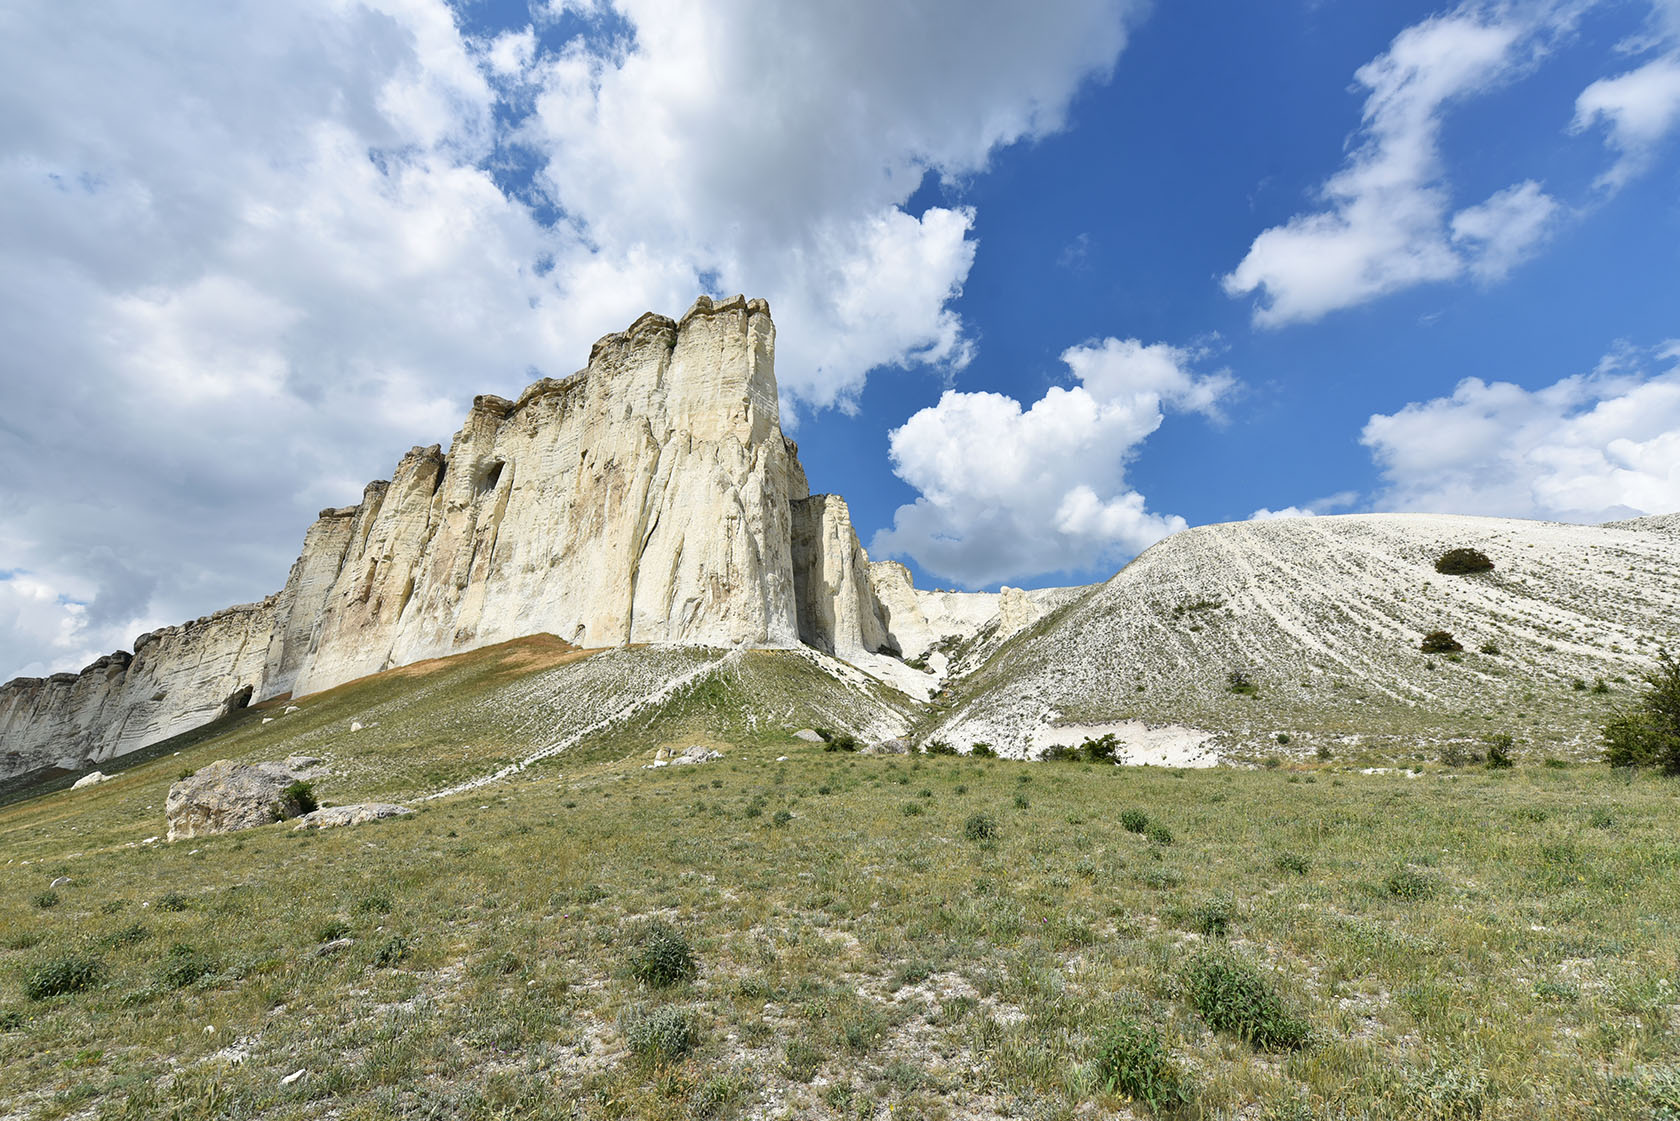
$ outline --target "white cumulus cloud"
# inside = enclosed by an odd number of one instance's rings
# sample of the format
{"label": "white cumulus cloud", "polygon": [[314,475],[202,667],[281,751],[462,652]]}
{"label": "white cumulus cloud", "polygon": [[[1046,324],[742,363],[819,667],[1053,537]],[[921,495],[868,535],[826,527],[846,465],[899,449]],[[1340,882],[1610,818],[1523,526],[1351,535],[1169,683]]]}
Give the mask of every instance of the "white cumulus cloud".
{"label": "white cumulus cloud", "polygon": [[1613,190],[1621,187],[1647,167],[1659,144],[1680,122],[1680,49],[1652,60],[1624,74],[1595,81],[1579,94],[1571,129],[1578,133],[1602,124],[1606,131],[1606,143],[1618,151],[1617,161],[1598,180],[1598,186]]}
{"label": "white cumulus cloud", "polygon": [[894,472],[921,493],[915,502],[898,507],[893,526],[874,535],[871,554],[910,556],[929,572],[971,587],[1111,564],[1186,526],[1184,518],[1151,512],[1143,495],[1127,484],[1124,471],[1142,443],[1161,425],[1167,408],[1214,417],[1235,383],[1227,371],[1199,374],[1192,368],[1204,355],[1184,348],[1112,338],[1066,350],[1061,357],[1078,384],[1052,387],[1029,407],[998,393],[947,391],[936,405],[919,411],[889,437]]}
{"label": "white cumulus cloud", "polygon": [[1680,346],[1671,344],[1649,356],[1623,351],[1608,357],[1591,373],[1569,377],[1534,391],[1511,383],[1467,378],[1449,396],[1413,403],[1393,414],[1372,416],[1361,434],[1386,483],[1376,505],[1382,509],[1482,514],[1591,522],[1680,510]]}
{"label": "white cumulus cloud", "polygon": [[777,372],[806,406],[846,404],[881,365],[961,368],[974,344],[951,305],[975,258],[974,211],[962,206],[905,209],[926,173],[958,180],[982,170],[999,147],[1055,132],[1082,83],[1107,76],[1140,3],[1082,0],[1035,10],[1003,2],[789,4],[744,0],[726,14],[675,0],[551,4],[528,26],[474,39],[443,0],[151,3],[12,5],[0,19],[0,320],[7,408],[0,448],[0,570],[35,574],[0,591],[0,679],[27,668],[77,669],[87,649],[277,590],[314,510],[352,501],[411,444],[447,441],[471,397],[578,369],[594,339],[649,310],[680,314],[700,291],[768,296],[783,332]]}
{"label": "white cumulus cloud", "polygon": [[1439,148],[1441,124],[1453,105],[1512,78],[1544,51],[1549,37],[1568,25],[1577,7],[1563,4],[1487,4],[1473,0],[1402,30],[1383,53],[1356,71],[1355,81],[1367,91],[1362,122],[1344,166],[1319,188],[1323,207],[1261,232],[1223,284],[1228,295],[1255,297],[1254,323],[1268,327],[1310,321],[1420,283],[1450,280],[1468,272],[1483,280],[1497,279],[1533,249],[1548,231],[1557,206],[1533,181],[1506,187],[1481,204],[1456,211]]}

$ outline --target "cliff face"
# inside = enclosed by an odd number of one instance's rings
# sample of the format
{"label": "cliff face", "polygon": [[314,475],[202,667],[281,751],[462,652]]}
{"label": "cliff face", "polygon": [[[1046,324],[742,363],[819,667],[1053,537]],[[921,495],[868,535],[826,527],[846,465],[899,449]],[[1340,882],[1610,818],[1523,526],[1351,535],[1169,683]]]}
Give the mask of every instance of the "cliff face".
{"label": "cliff face", "polygon": [[283,589],[275,597],[137,640],[135,652],[101,659],[81,674],[18,680],[0,688],[0,777],[55,763],[75,766],[126,752],[208,721],[244,685],[258,698],[313,692],[382,669],[546,631],[585,648],[636,643],[789,646],[802,640],[838,652],[896,650],[843,502],[829,495],[810,500],[795,446],[781,432],[774,364],[775,329],[764,301],[700,299],[678,322],[652,313],[594,345],[586,370],[563,380],[540,380],[515,400],[479,396],[449,450],[414,448],[388,481],[370,484],[358,506],[321,512]]}
{"label": "cliff face", "polygon": [[[187,624],[151,632],[136,639],[134,654],[120,652],[100,658],[78,674],[56,674],[46,679],[17,679],[0,687],[0,779],[49,765],[70,768],[107,759],[180,733],[212,720],[247,687],[261,683],[273,624],[276,597],[258,603],[233,607]],[[246,692],[235,706],[250,698]]]}
{"label": "cliff face", "polygon": [[[371,492],[350,517],[342,558],[309,628],[291,626],[274,661],[297,668],[285,687],[304,693],[396,665],[542,631],[587,648],[644,641],[720,645],[787,645],[797,641],[789,501],[805,497],[805,477],[780,429],[773,362],[774,329],[764,302],[737,300],[699,303],[678,323],[652,314],[597,344],[584,373],[531,386],[516,402],[479,396],[446,457],[436,447],[411,451],[386,487]],[[341,535],[318,524],[320,562],[306,553],[294,575],[299,607],[310,607]]]}

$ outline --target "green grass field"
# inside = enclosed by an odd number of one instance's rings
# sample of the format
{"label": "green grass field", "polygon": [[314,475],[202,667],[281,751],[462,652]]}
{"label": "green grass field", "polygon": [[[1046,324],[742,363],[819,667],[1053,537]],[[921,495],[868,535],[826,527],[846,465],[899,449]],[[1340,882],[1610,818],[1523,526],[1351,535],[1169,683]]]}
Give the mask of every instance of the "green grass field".
{"label": "green grass field", "polygon": [[[796,741],[746,682],[804,689],[798,666],[770,661],[714,686],[706,678],[633,724],[560,753],[501,783],[418,805],[414,816],[312,835],[281,826],[164,844],[163,796],[178,774],[221,757],[279,758],[319,736],[336,774],[317,787],[330,802],[413,794],[517,756],[519,720],[487,717],[534,675],[489,657],[440,670],[348,685],[265,727],[258,711],[166,745],[96,788],[23,796],[0,811],[0,1118],[1092,1117],[1631,1119],[1680,1117],[1680,845],[1675,782],[1585,764],[1366,775],[1339,760],[1271,769],[1162,770],[833,753]],[[693,742],[718,745],[725,758],[701,766],[646,769],[656,745]],[[378,708],[376,736],[347,747],[338,727]]]}

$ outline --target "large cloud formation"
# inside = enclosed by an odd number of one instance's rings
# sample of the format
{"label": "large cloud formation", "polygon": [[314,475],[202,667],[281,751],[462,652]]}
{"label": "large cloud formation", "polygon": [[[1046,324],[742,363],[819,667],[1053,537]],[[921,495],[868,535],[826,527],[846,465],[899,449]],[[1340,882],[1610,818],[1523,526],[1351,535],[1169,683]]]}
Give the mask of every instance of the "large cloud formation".
{"label": "large cloud formation", "polygon": [[1387,484],[1375,502],[1378,509],[1465,513],[1592,522],[1674,511],[1680,504],[1680,343],[1670,343],[1647,355],[1625,350],[1609,356],[1594,370],[1532,391],[1507,382],[1464,379],[1450,396],[1409,404],[1394,414],[1373,415],[1361,434]]}
{"label": "large cloud formation", "polygon": [[919,411],[889,437],[894,471],[921,495],[896,511],[893,527],[875,534],[870,549],[875,556],[908,555],[933,574],[973,587],[1049,573],[1085,570],[1131,555],[1187,525],[1182,517],[1149,512],[1144,496],[1126,484],[1125,470],[1143,442],[1161,425],[1167,407],[1219,419],[1219,404],[1235,384],[1226,371],[1199,374],[1192,368],[1204,356],[1189,349],[1112,338],[1066,350],[1061,357],[1078,383],[1070,387],[1054,386],[1028,408],[1002,394],[947,391],[936,405]]}
{"label": "large cloud formation", "polygon": [[[1535,252],[1571,211],[1530,178],[1508,185],[1473,206],[1456,203],[1439,143],[1445,119],[1458,104],[1513,82],[1540,66],[1598,0],[1467,0],[1399,32],[1386,51],[1356,71],[1355,82],[1367,91],[1361,121],[1342,167],[1317,190],[1322,206],[1261,232],[1223,283],[1228,295],[1254,298],[1253,321],[1264,328],[1307,322],[1416,285],[1464,278],[1495,283]],[[1645,168],[1659,143],[1680,123],[1680,2],[1652,0],[1648,35],[1620,45],[1625,53],[1656,56],[1624,74],[1595,81],[1580,94],[1569,130],[1578,134],[1602,125],[1617,160],[1598,180],[1600,188],[1617,189]]]}
{"label": "large cloud formation", "polygon": [[962,367],[973,345],[950,305],[975,254],[972,210],[904,208],[926,173],[957,178],[982,170],[998,147],[1056,131],[1082,81],[1104,77],[1123,47],[1134,3],[1078,0],[1040,10],[1007,3],[734,4],[726,19],[680,0],[553,4],[529,27],[475,39],[442,0],[298,0],[292,3],[13,4],[0,17],[0,320],[8,404],[0,467],[0,676],[75,667],[141,631],[274,589],[316,507],[350,500],[411,442],[445,437],[474,391],[512,392],[535,375],[571,373],[593,339],[651,308],[679,312],[701,290],[769,296],[784,332],[779,368],[789,392],[808,406],[846,405],[877,366]]}

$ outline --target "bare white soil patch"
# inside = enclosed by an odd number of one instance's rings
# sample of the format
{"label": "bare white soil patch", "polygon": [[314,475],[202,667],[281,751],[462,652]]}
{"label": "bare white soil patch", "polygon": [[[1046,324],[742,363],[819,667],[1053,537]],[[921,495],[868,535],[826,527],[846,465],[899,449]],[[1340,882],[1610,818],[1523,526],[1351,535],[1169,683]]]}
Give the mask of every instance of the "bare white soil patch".
{"label": "bare white soil patch", "polygon": [[1151,765],[1182,768],[1207,768],[1219,765],[1222,757],[1211,746],[1215,733],[1177,724],[1152,726],[1139,719],[1104,723],[1042,725],[1033,732],[1031,742],[1034,755],[1038,755],[1052,746],[1076,747],[1086,740],[1112,734],[1121,745],[1116,753],[1117,762],[1126,765]]}

